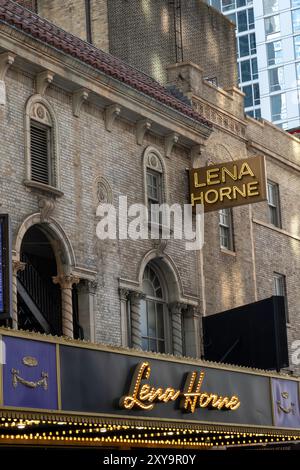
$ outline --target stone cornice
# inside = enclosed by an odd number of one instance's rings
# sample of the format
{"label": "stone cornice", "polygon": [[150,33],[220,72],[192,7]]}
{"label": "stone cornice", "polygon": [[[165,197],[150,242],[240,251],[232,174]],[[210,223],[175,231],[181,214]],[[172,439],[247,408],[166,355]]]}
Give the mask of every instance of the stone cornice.
{"label": "stone cornice", "polygon": [[228,113],[216,106],[199,97],[193,96],[192,99],[193,108],[207,119],[212,122],[215,127],[220,129],[233,135],[236,137],[246,141],[246,132],[247,122],[240,119]]}
{"label": "stone cornice", "polygon": [[184,135],[184,143],[188,142],[201,143],[211,134],[212,129],[172,108],[139,91],[134,89],[73,57],[67,55],[23,33],[4,24],[0,24],[1,45],[3,49],[16,53],[22,60],[40,66],[44,70],[50,70],[53,74],[70,83],[72,88],[88,88],[90,92],[109,101],[116,103],[132,112],[139,113],[140,118],[149,119],[154,123],[163,127],[169,132],[176,132]]}

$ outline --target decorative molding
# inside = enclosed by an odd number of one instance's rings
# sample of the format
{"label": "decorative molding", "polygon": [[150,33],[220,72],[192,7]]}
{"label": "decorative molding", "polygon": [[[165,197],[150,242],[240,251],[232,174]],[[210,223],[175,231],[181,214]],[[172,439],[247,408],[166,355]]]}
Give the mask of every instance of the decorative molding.
{"label": "decorative molding", "polygon": [[140,305],[141,299],[145,299],[146,295],[141,292],[131,291],[130,294],[130,307],[131,329],[131,343],[133,348],[137,349],[141,349],[142,336],[141,335],[141,326]]}
{"label": "decorative molding", "polygon": [[13,275],[16,276],[19,271],[24,271],[26,266],[26,263],[18,260],[13,260],[12,263],[13,271]]}
{"label": "decorative molding", "polygon": [[37,102],[32,105],[32,106],[29,114],[31,119],[32,119],[48,126],[48,127],[52,127],[52,120],[49,112],[46,106],[42,103]]}
{"label": "decorative molding", "polygon": [[[95,295],[97,291],[98,286],[98,282],[95,280],[87,280],[87,279],[82,283],[80,285],[80,292],[87,294]],[[74,272],[73,274],[75,274],[75,269]]]}
{"label": "decorative molding", "polygon": [[44,70],[46,71],[41,72],[36,75],[36,93],[42,96],[45,94],[46,90],[48,87],[52,82],[55,74],[48,70]]}
{"label": "decorative molding", "polygon": [[179,140],[179,136],[177,133],[173,132],[172,132],[165,137],[165,153],[166,157],[170,157],[174,146],[178,141]]}
{"label": "decorative molding", "polygon": [[182,311],[187,309],[187,304],[180,302],[174,302],[170,304],[169,303],[169,308],[172,314],[176,315],[179,314],[181,315],[184,312]]}
{"label": "decorative molding", "polygon": [[148,150],[147,151],[147,157],[145,162],[147,167],[157,172],[164,173],[164,169],[162,163],[163,160],[162,157],[158,151]]}
{"label": "decorative molding", "polygon": [[73,93],[72,100],[73,112],[74,116],[79,117],[80,115],[81,108],[83,103],[87,100],[89,96],[89,92],[87,89],[83,88],[81,88]]}
{"label": "decorative molding", "polygon": [[112,204],[113,200],[113,192],[111,187],[107,179],[102,176],[99,176],[95,179],[94,184],[94,197],[96,205],[97,206],[100,204]]}
{"label": "decorative molding", "polygon": [[112,104],[105,109],[104,117],[105,125],[106,130],[110,132],[112,131],[113,126],[115,119],[119,116],[121,112],[121,108],[120,106],[116,104]]}
{"label": "decorative molding", "polygon": [[[160,239],[154,239],[153,242],[156,252],[157,257],[162,257],[168,245],[168,239],[158,238]],[[163,231],[163,228],[162,229]]]}
{"label": "decorative molding", "polygon": [[0,81],[4,81],[6,76],[7,71],[9,68],[14,62],[16,55],[16,54],[9,52],[5,52],[1,54],[0,55]]}
{"label": "decorative molding", "polygon": [[217,126],[245,140],[246,128],[246,124],[239,120],[234,118],[218,109],[198,99],[193,98],[192,105],[193,105],[193,109],[203,116],[206,119],[210,121]]}
{"label": "decorative molding", "polygon": [[136,136],[137,144],[139,145],[143,145],[144,139],[146,132],[150,130],[152,125],[151,121],[150,121],[146,119],[141,119],[143,120],[139,120],[136,125]]}
{"label": "decorative molding", "polygon": [[40,210],[41,218],[41,222],[48,222],[53,213],[55,208],[55,200],[54,198],[40,197],[38,201],[38,205]]}
{"label": "decorative molding", "polygon": [[130,291],[129,289],[123,288],[119,288],[119,294],[121,302],[127,302],[128,298],[129,300]]}
{"label": "decorative molding", "polygon": [[80,282],[80,278],[72,274],[64,275],[66,274],[62,274],[52,277],[52,279],[54,284],[59,284],[62,290],[67,289],[72,289],[72,287],[74,284],[78,284]]}
{"label": "decorative molding", "polygon": [[0,105],[5,105],[6,103],[6,94],[5,77],[8,69],[14,62],[14,60],[16,55],[10,52],[7,52],[0,54]]}
{"label": "decorative molding", "polygon": [[194,145],[191,149],[190,154],[192,166],[194,168],[201,164],[201,157],[203,145]]}
{"label": "decorative molding", "polygon": [[62,191],[53,186],[38,182],[30,180],[24,180],[23,182],[25,186],[26,186],[31,189],[36,190],[36,192],[40,192],[44,194],[50,194],[53,196],[57,197],[61,197],[65,194]]}

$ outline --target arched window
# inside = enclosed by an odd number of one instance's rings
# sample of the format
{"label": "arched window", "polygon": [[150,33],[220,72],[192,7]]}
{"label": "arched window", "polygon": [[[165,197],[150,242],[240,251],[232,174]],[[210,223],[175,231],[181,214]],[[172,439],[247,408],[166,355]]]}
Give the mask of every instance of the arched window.
{"label": "arched window", "polygon": [[38,95],[34,95],[28,100],[26,108],[26,179],[25,183],[38,187],[41,185],[59,189],[59,172],[57,144],[57,127],[53,111],[45,99]]}
{"label": "arched window", "polygon": [[151,264],[146,266],[143,278],[143,292],[146,298],[141,301],[141,322],[142,344],[142,349],[144,350],[162,353],[168,351],[167,338],[167,312],[166,297],[164,288],[157,272]]}
{"label": "arched window", "polygon": [[155,205],[160,205],[166,202],[166,193],[165,170],[162,156],[155,147],[147,147],[144,153],[144,162],[145,184],[145,201],[148,208],[148,214],[149,222],[160,224],[161,222],[160,218],[161,214],[155,209]]}

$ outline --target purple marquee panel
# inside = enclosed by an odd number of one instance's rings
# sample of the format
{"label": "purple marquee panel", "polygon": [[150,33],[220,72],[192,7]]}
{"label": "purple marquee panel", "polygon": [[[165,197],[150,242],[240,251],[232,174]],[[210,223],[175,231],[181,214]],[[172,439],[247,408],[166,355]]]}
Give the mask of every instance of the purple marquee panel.
{"label": "purple marquee panel", "polygon": [[272,379],[273,408],[274,410],[274,425],[280,427],[287,427],[300,428],[300,414],[298,382],[289,380],[277,379]]}
{"label": "purple marquee panel", "polygon": [[6,347],[6,363],[3,367],[3,383],[4,405],[25,408],[49,409],[54,410],[58,409],[57,388],[56,353],[55,344],[11,337],[3,337]]}

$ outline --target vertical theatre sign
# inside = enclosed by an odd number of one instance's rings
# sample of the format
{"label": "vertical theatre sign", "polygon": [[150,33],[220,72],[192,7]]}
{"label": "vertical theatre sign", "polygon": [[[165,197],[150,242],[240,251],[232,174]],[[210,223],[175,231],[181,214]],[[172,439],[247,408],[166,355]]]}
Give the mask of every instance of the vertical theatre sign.
{"label": "vertical theatre sign", "polygon": [[11,294],[12,290],[11,283],[12,278],[11,273],[11,245],[10,226],[9,219],[8,215],[0,214],[0,320],[4,320],[11,317]]}
{"label": "vertical theatre sign", "polygon": [[190,187],[191,203],[194,208],[198,204],[203,204],[205,212],[214,211],[246,204],[254,203],[263,201],[267,199],[265,161],[263,156],[257,156],[247,159],[239,160],[190,170]]}

